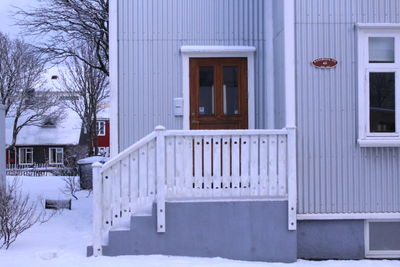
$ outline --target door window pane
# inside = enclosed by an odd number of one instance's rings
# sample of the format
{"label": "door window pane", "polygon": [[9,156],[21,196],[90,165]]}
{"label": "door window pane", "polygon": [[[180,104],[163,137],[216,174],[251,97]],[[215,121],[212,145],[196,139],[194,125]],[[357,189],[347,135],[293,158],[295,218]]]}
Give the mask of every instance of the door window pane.
{"label": "door window pane", "polygon": [[223,111],[224,109],[224,114],[229,115],[234,115],[239,114],[239,104],[238,106],[239,101],[238,78],[238,67],[234,66],[228,66],[223,68],[223,100],[224,104]]}
{"label": "door window pane", "polygon": [[373,72],[375,73],[370,73],[369,79],[370,93],[370,132],[395,132],[395,73]]}
{"label": "door window pane", "polygon": [[394,63],[394,56],[395,58],[394,49],[394,45],[395,39],[392,37],[369,37],[369,62],[372,63]]}
{"label": "door window pane", "polygon": [[214,114],[214,71],[213,67],[203,66],[199,68],[199,115],[210,115]]}

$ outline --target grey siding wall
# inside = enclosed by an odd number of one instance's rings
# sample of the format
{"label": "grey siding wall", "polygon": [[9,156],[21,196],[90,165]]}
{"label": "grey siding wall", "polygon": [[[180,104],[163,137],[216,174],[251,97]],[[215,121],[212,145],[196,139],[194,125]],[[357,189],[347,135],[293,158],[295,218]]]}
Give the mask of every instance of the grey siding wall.
{"label": "grey siding wall", "polygon": [[286,126],[285,119],[285,79],[284,52],[284,26],[283,1],[279,0],[275,0],[273,3],[273,19],[274,23],[273,36],[273,46],[274,78],[274,116],[275,128],[283,128]]}
{"label": "grey siding wall", "polygon": [[[357,69],[356,52],[355,23],[360,22],[400,23],[400,0],[297,0],[296,5],[296,70],[298,145],[298,180],[299,214],[315,213],[400,212],[400,148],[360,148],[357,143]],[[317,57],[334,57],[339,63],[335,69],[323,70],[312,67],[310,62]]]}
{"label": "grey siding wall", "polygon": [[272,34],[266,26],[265,20],[271,19],[272,1],[256,0],[249,1],[245,0],[118,0],[119,30],[118,34],[119,50],[119,135],[120,151],[133,143],[153,130],[156,125],[161,124],[170,129],[182,129],[182,117],[173,117],[173,98],[182,96],[182,80],[180,46],[185,45],[247,45],[256,47],[255,77],[256,89],[255,96],[256,128],[273,128],[273,124],[267,125],[268,110],[266,106],[267,91],[272,89],[273,85],[269,84],[266,75],[266,62],[272,59],[272,55],[268,55],[265,49],[265,40],[272,40]]}

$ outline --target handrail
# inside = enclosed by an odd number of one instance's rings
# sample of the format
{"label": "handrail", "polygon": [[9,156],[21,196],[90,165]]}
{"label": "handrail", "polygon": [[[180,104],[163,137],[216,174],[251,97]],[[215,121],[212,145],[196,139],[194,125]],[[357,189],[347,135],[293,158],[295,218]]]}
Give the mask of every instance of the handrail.
{"label": "handrail", "polygon": [[262,129],[240,130],[167,130],[165,134],[165,136],[199,136],[216,135],[221,136],[240,135],[244,135],[248,136],[255,135],[286,135],[288,134],[288,130],[284,128],[285,129]]}
{"label": "handrail", "polygon": [[102,172],[103,172],[108,169],[114,165],[119,161],[125,158],[130,154],[142,146],[156,137],[156,134],[153,130],[153,132],[144,137],[132,145],[127,148],[116,156],[105,163],[102,167]]}

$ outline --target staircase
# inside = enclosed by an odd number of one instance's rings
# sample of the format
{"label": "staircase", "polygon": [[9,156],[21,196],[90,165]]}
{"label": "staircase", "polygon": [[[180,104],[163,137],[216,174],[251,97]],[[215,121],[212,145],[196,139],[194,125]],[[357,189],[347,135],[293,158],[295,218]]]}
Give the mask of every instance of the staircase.
{"label": "staircase", "polygon": [[[180,244],[180,239],[184,243],[193,238],[192,233],[205,231],[211,225],[221,225],[222,222],[237,221],[237,211],[245,213],[258,205],[270,213],[278,213],[284,204],[286,224],[282,224],[282,213],[277,220],[263,220],[258,210],[254,210],[254,214],[243,214],[244,217],[253,216],[260,217],[263,222],[273,228],[278,227],[273,224],[278,222],[285,231],[296,229],[295,139],[294,129],[266,130],[167,130],[159,125],[154,131],[103,165],[95,162],[93,173],[94,206],[93,217],[94,231],[93,252],[95,256],[103,254],[103,247],[107,255],[121,254],[137,254],[160,253],[164,250],[154,242],[169,244],[168,237],[175,236],[173,245]],[[151,236],[157,236],[145,251],[139,251],[144,245],[136,246],[135,242],[151,241]],[[199,247],[193,247],[194,252],[213,244],[210,239],[200,243]],[[130,230],[113,231],[125,222],[130,220]],[[189,255],[191,250],[182,247],[181,253],[171,253],[167,255]],[[110,231],[108,246],[101,246],[105,243],[104,234]],[[204,224],[199,224],[195,219],[201,212]],[[176,226],[186,222],[191,227],[181,227],[181,233]],[[220,237],[229,240],[232,232],[228,232]],[[147,216],[134,216],[142,213],[149,206]],[[219,218],[215,221],[209,221],[208,217]],[[119,244],[125,244],[127,248],[118,248]],[[236,229],[233,225],[231,231],[239,231],[240,227]],[[254,225],[241,225],[248,227],[254,229]],[[244,232],[251,237],[252,232]],[[138,238],[140,234],[148,237]],[[223,229],[215,230],[224,233]],[[206,211],[214,211],[213,215]]]}

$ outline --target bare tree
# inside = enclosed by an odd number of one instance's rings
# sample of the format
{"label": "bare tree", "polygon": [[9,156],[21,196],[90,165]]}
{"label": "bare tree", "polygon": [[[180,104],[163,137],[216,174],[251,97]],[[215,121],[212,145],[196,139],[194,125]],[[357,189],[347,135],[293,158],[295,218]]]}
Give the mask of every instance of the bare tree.
{"label": "bare tree", "polygon": [[[87,64],[75,57],[65,61],[65,71],[61,73],[61,90],[68,94],[70,96],[65,103],[69,108],[76,112],[81,119],[88,136],[88,155],[98,154],[98,142],[96,125],[98,112],[102,109],[101,103],[104,103],[109,96],[109,87],[108,76],[103,72],[96,68],[91,67],[91,64]],[[83,43],[74,53],[78,54],[80,58],[84,58],[88,62],[96,62],[96,52],[91,49],[92,45]]]}
{"label": "bare tree", "polygon": [[58,119],[62,113],[62,109],[56,108],[57,102],[56,94],[50,92],[45,87],[43,77],[46,62],[43,58],[41,53],[38,53],[34,47],[21,40],[12,40],[7,36],[0,33],[0,102],[6,106],[6,116],[13,118],[12,142],[9,148],[14,148],[18,134],[25,126],[34,125],[40,125],[44,119],[50,116]]}
{"label": "bare tree", "polygon": [[48,215],[45,210],[40,208],[40,201],[34,201],[27,195],[22,194],[19,185],[19,181],[16,177],[6,188],[0,188],[0,248],[5,247],[7,250],[11,244],[16,240],[19,235],[30,228],[37,223],[43,223],[47,221],[57,213],[53,212]]}
{"label": "bare tree", "polygon": [[[31,10],[24,10],[20,9],[16,12],[17,24],[25,29],[25,33],[43,37],[44,41],[37,46],[40,50],[50,56],[52,60],[61,61],[71,57],[76,58],[92,68],[102,71],[105,75],[109,75],[108,64],[109,66],[109,42],[108,38],[109,26],[108,18],[109,8],[109,0],[39,0],[39,6]],[[89,60],[76,51],[76,40],[93,43],[94,58]]]}

